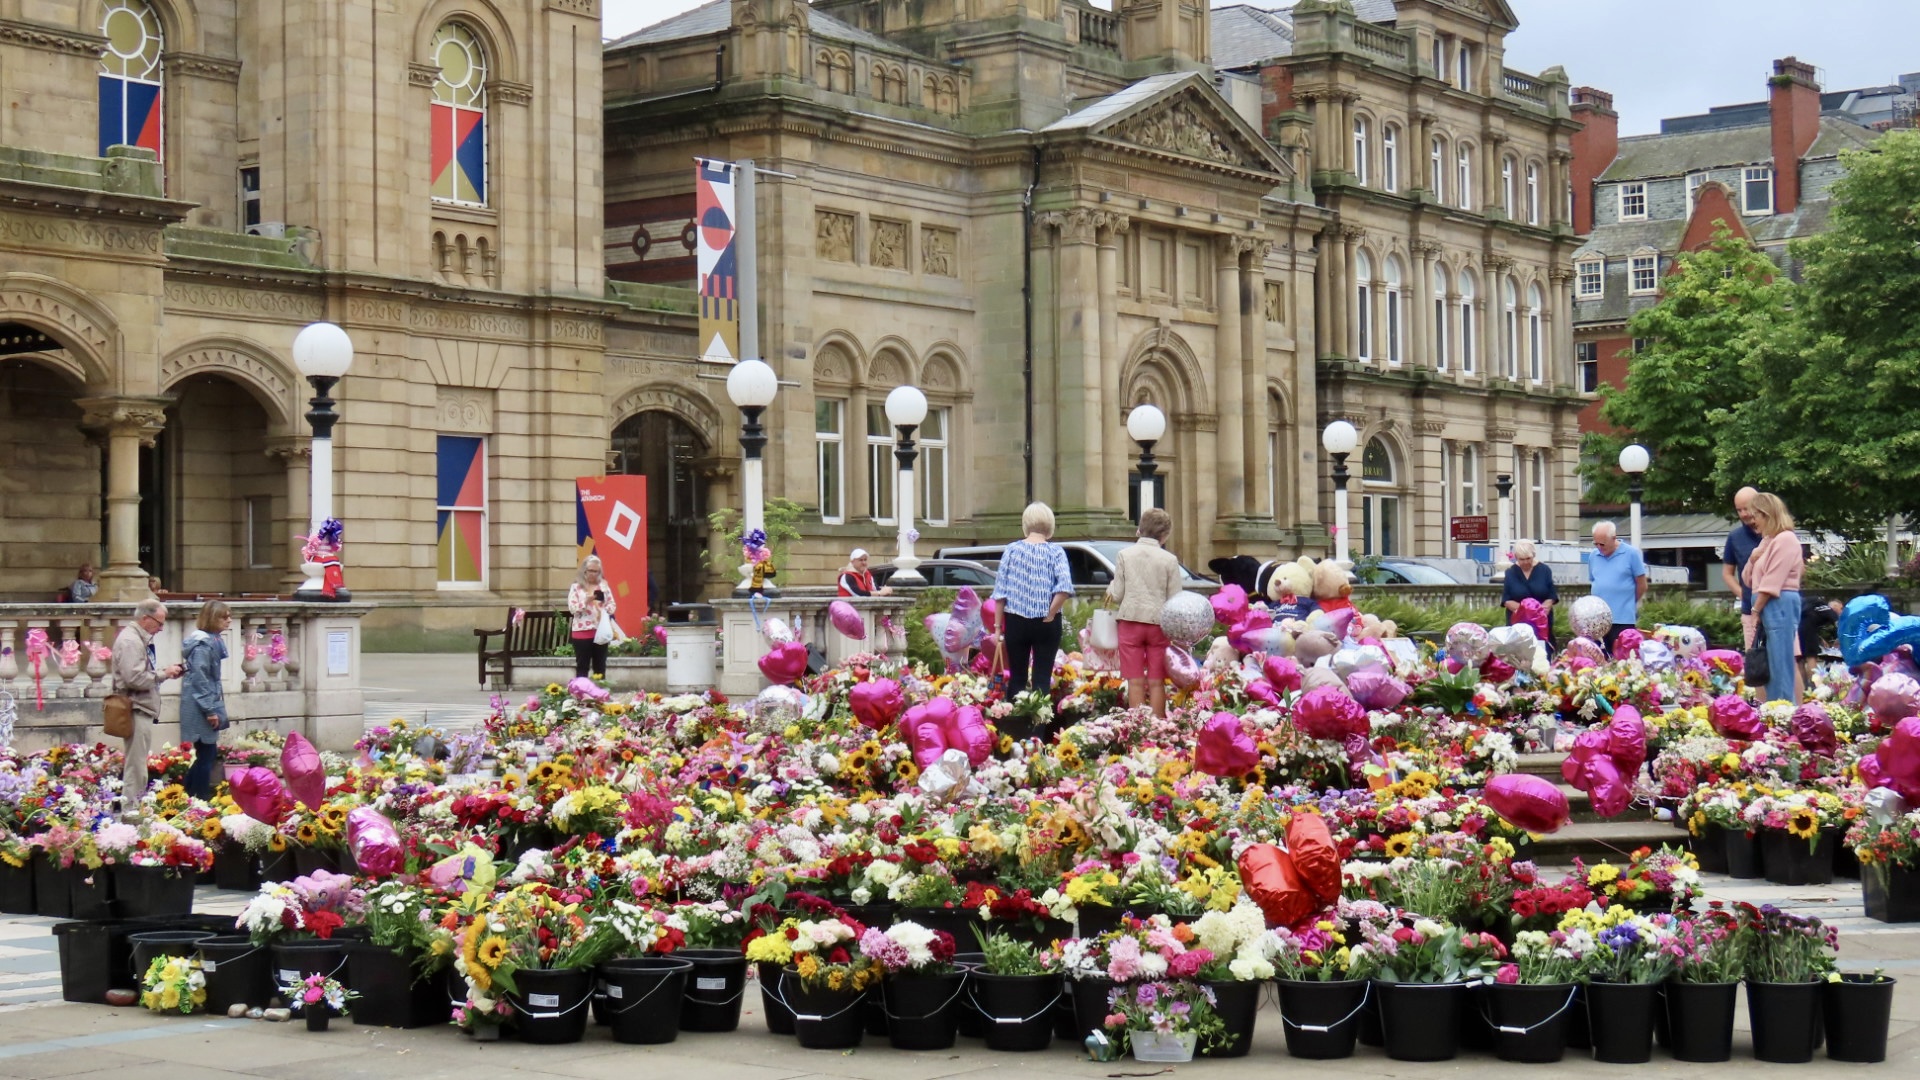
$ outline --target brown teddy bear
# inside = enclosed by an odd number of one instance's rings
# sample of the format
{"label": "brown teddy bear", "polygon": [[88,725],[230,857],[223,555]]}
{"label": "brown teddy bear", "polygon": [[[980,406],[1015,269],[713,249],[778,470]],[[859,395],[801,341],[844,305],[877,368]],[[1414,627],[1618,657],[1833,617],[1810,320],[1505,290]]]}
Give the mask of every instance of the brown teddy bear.
{"label": "brown teddy bear", "polygon": [[1330,558],[1311,564],[1311,596],[1317,602],[1320,611],[1329,613],[1353,608],[1350,598],[1352,590],[1349,573]]}

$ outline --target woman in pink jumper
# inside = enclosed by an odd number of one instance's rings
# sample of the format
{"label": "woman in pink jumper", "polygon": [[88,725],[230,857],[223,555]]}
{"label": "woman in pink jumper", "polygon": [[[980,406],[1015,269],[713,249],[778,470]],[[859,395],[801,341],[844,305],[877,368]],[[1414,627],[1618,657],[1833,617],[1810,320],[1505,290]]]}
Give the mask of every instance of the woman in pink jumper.
{"label": "woman in pink jumper", "polygon": [[1753,613],[1765,638],[1769,670],[1766,700],[1797,701],[1796,682],[1799,628],[1801,613],[1801,584],[1805,564],[1801,543],[1793,530],[1793,520],[1782,500],[1764,491],[1753,498],[1748,507],[1763,538],[1742,572],[1743,582],[1754,591]]}

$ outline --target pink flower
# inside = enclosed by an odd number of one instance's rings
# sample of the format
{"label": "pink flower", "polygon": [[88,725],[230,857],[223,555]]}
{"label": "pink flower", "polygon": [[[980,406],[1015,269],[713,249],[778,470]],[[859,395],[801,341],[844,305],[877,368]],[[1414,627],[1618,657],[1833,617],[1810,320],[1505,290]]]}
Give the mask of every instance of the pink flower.
{"label": "pink flower", "polygon": [[1495,981],[1500,984],[1511,985],[1519,982],[1519,974],[1517,965],[1510,963],[1500,965],[1496,972]]}
{"label": "pink flower", "polygon": [[1138,941],[1130,937],[1122,937],[1115,941],[1110,950],[1108,976],[1116,982],[1132,981],[1139,973],[1140,949]]}
{"label": "pink flower", "polygon": [[1210,950],[1202,948],[1187,951],[1169,958],[1169,974],[1178,978],[1190,978],[1196,976],[1202,967],[1214,958]]}

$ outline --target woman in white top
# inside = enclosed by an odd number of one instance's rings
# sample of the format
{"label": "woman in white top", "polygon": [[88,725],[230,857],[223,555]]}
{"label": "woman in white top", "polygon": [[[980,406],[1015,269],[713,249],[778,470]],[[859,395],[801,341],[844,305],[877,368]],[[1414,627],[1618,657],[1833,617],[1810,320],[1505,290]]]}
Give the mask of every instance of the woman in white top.
{"label": "woman in white top", "polygon": [[576,580],[569,588],[567,605],[571,620],[571,637],[575,658],[576,678],[591,674],[605,678],[608,649],[607,644],[596,644],[595,640],[601,615],[613,615],[618,604],[605,583],[601,561],[597,556],[589,556],[581,565]]}

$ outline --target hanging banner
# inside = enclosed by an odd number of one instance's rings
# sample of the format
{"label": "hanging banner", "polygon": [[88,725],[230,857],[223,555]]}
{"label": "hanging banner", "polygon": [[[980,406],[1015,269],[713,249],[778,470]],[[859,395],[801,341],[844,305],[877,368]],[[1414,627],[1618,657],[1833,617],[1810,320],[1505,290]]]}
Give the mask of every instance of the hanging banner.
{"label": "hanging banner", "polygon": [[637,632],[648,613],[648,538],[646,477],[639,474],[576,478],[577,559],[583,561],[589,555],[596,555],[601,559],[605,583],[616,601],[615,619],[629,636]]}
{"label": "hanging banner", "polygon": [[696,227],[697,289],[699,300],[699,339],[703,361],[732,364],[739,358],[740,327],[738,261],[735,221],[734,163],[696,158]]}

